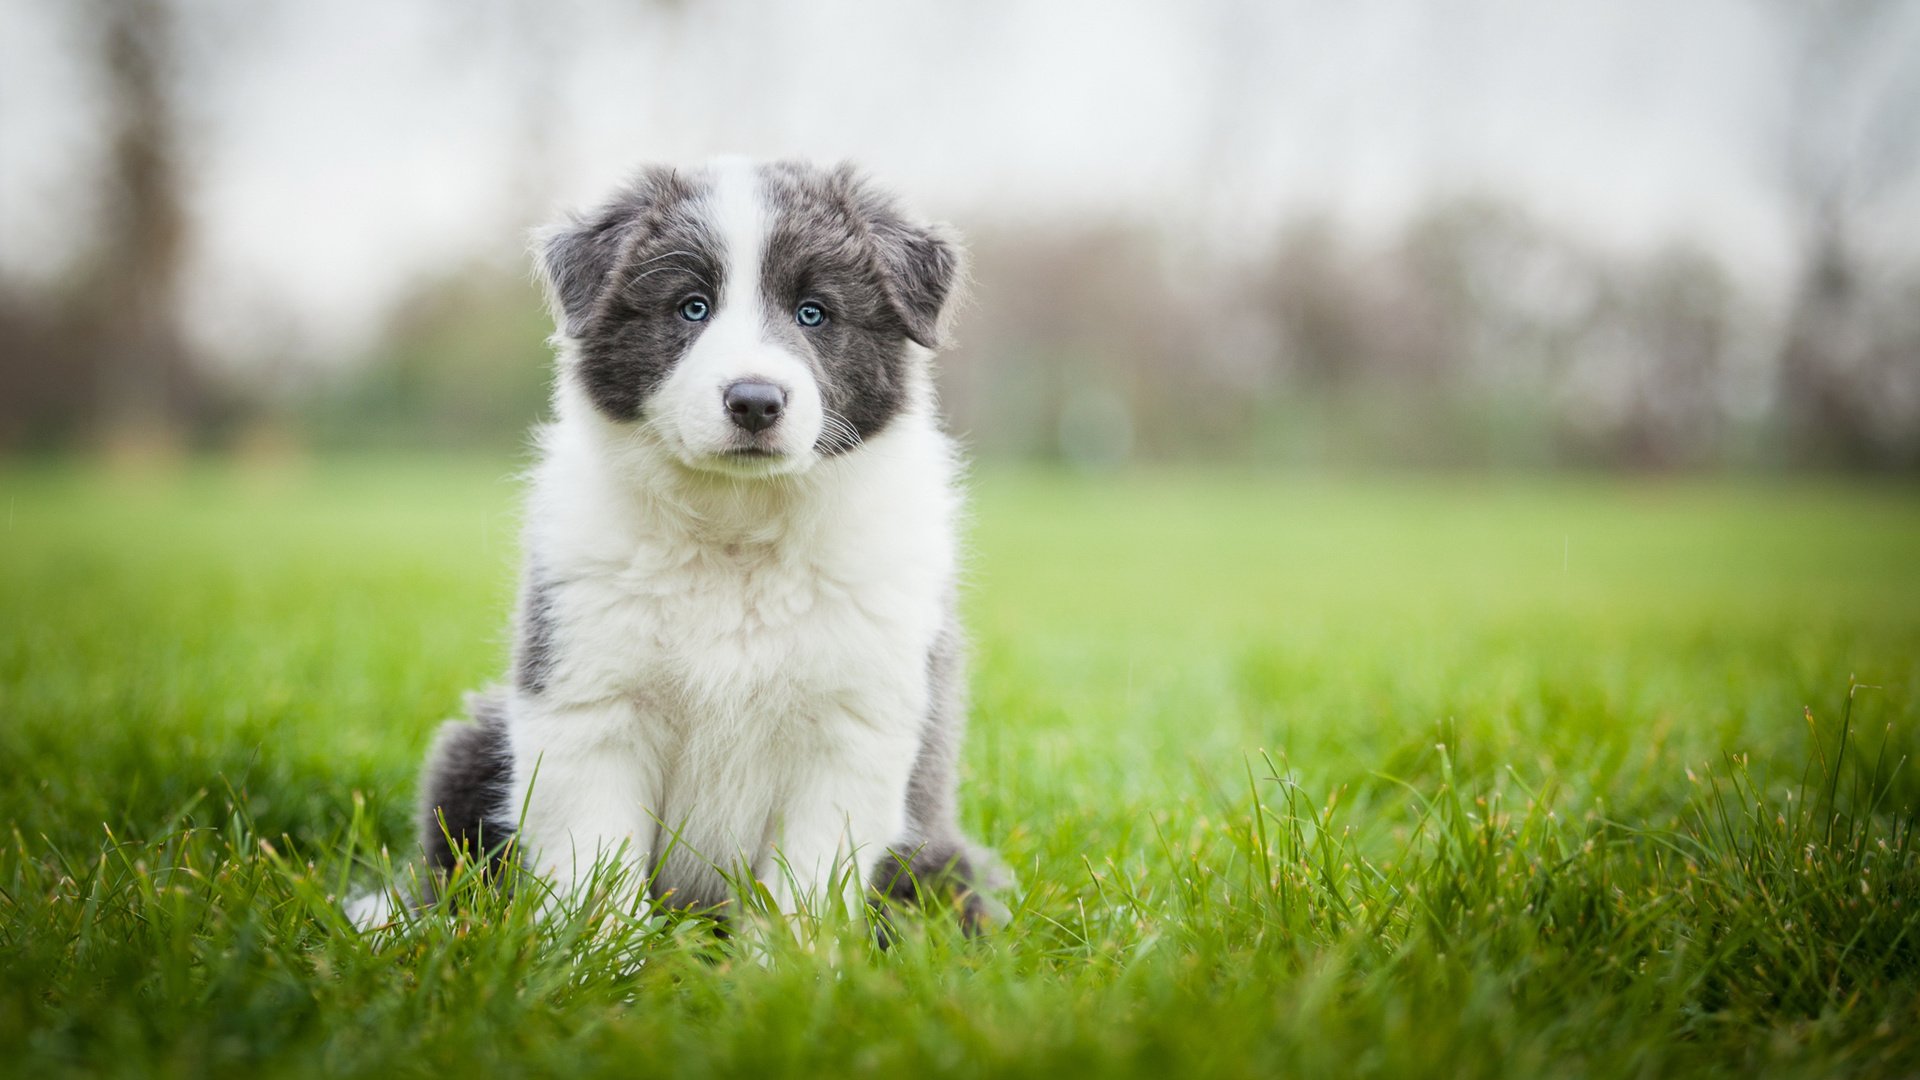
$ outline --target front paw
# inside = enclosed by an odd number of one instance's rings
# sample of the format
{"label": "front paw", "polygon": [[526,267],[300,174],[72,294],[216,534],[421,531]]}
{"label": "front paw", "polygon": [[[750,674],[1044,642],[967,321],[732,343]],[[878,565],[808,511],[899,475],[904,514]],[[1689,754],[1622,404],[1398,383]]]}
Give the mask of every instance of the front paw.
{"label": "front paw", "polygon": [[994,880],[988,868],[980,865],[981,860],[960,843],[928,843],[909,851],[890,849],[875,872],[874,883],[881,895],[894,904],[920,907],[929,911],[945,908],[953,912],[966,936],[973,937],[1009,917],[1008,909],[988,894]]}

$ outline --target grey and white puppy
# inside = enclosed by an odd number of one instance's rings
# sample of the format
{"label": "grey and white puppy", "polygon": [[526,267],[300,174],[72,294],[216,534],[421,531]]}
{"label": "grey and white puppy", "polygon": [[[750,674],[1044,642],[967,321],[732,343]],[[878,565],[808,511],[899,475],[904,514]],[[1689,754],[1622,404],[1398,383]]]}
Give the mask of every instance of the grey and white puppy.
{"label": "grey and white puppy", "polygon": [[483,855],[519,825],[516,855],[564,896],[598,859],[621,859],[660,901],[705,907],[728,904],[735,870],[764,882],[783,911],[820,903],[863,904],[872,890],[910,901],[935,882],[972,927],[984,910],[977,891],[983,858],[957,827],[956,766],[965,714],[962,638],[955,612],[958,494],[956,453],[938,422],[928,368],[963,279],[963,254],[949,230],[915,221],[852,169],[726,159],[693,169],[650,168],[597,209],[547,230],[536,249],[558,327],[553,422],[541,430],[524,522],[524,560],[510,685],[470,698],[471,721],[445,724],[429,757],[423,784],[422,840],[436,869]]}

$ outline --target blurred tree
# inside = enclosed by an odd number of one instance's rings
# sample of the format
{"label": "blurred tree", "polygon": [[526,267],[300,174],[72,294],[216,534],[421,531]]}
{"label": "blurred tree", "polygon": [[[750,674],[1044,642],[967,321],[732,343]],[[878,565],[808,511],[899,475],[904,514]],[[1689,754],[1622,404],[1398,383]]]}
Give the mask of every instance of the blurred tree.
{"label": "blurred tree", "polygon": [[85,60],[99,88],[104,151],[96,170],[95,213],[73,228],[79,252],[69,271],[43,286],[11,285],[0,299],[0,346],[8,360],[0,369],[0,445],[51,445],[91,437],[113,448],[142,452],[171,449],[193,428],[211,420],[219,397],[194,360],[176,314],[188,231],[180,169],[182,134],[177,14],[165,0],[92,0],[73,14],[88,45]]}
{"label": "blurred tree", "polygon": [[1784,332],[1779,371],[1781,405],[1796,456],[1843,466],[1887,465],[1900,432],[1883,430],[1875,418],[1883,383],[1899,374],[1878,368],[1877,361],[1920,364],[1920,356],[1891,357],[1873,341],[1870,313],[1874,268],[1863,250],[1864,220],[1877,199],[1913,178],[1920,161],[1920,64],[1912,63],[1916,18],[1904,0],[1783,0],[1774,8],[1794,55],[1782,136],[1786,188],[1800,246],[1798,274]]}
{"label": "blurred tree", "polygon": [[102,361],[96,375],[97,416],[108,440],[172,441],[210,409],[210,395],[192,360],[176,317],[187,232],[179,171],[180,123],[174,66],[175,15],[162,0],[96,0],[100,16],[97,61],[105,90],[109,138],[101,228],[92,262],[88,299]]}
{"label": "blurred tree", "polygon": [[1642,259],[1607,267],[1596,302],[1579,336],[1571,341],[1570,359],[1557,384],[1561,418],[1560,444],[1565,456],[1581,464],[1650,470],[1708,466],[1724,461],[1729,404],[1727,370],[1737,308],[1732,284],[1721,264],[1690,248],[1671,248]]}
{"label": "blurred tree", "polygon": [[1365,285],[1330,221],[1314,217],[1295,223],[1279,237],[1264,270],[1254,282],[1255,302],[1276,328],[1279,348],[1273,362],[1297,385],[1312,392],[1335,392],[1356,384],[1375,363],[1375,353],[1368,340],[1371,305],[1364,295]]}

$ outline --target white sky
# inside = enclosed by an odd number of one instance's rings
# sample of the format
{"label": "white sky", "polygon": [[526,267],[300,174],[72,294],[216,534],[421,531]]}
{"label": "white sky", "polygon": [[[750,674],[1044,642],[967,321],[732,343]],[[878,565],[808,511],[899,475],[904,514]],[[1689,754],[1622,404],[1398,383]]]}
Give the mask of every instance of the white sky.
{"label": "white sky", "polygon": [[[1789,262],[1778,135],[1789,49],[1758,0],[1395,3],[1111,0],[1059,3],[816,0],[803,6],[691,1],[665,7],[580,0],[539,6],[537,21],[504,2],[334,0],[320,5],[183,0],[191,128],[187,162],[195,230],[190,325],[235,357],[292,340],[315,352],[353,348],[418,275],[466,258],[517,259],[524,231],[554,205],[594,199],[639,162],[695,160],[720,152],[859,159],[927,210],[965,226],[1108,213],[1143,215],[1222,244],[1264,235],[1294,212],[1332,212],[1362,234],[1383,235],[1436,194],[1481,191],[1509,196],[1593,242],[1635,250],[1678,238],[1706,243],[1761,288],[1776,283]],[[0,273],[44,278],[68,263],[83,237],[102,143],[81,15],[61,0],[0,0]],[[550,56],[555,82],[549,95],[527,94],[525,56]],[[1920,57],[1920,17],[1903,19],[1885,53]],[[1889,210],[1888,235],[1920,236],[1914,197]]]}

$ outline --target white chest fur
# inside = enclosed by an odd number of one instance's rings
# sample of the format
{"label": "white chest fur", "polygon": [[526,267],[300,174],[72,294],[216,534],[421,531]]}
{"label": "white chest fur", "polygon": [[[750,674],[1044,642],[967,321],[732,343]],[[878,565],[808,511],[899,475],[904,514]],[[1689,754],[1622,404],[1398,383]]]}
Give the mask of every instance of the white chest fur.
{"label": "white chest fur", "polygon": [[903,829],[907,783],[927,709],[927,655],[952,600],[957,503],[950,447],[929,421],[907,414],[861,450],[781,485],[700,477],[660,487],[661,463],[615,459],[578,429],[551,432],[528,511],[528,572],[540,593],[550,661],[538,691],[516,691],[510,729],[516,775],[509,815],[523,815],[523,845],[540,871],[566,879],[617,849],[634,870],[653,876],[653,893],[696,903],[720,903],[729,893],[720,872],[749,871],[788,901],[877,855]]}

